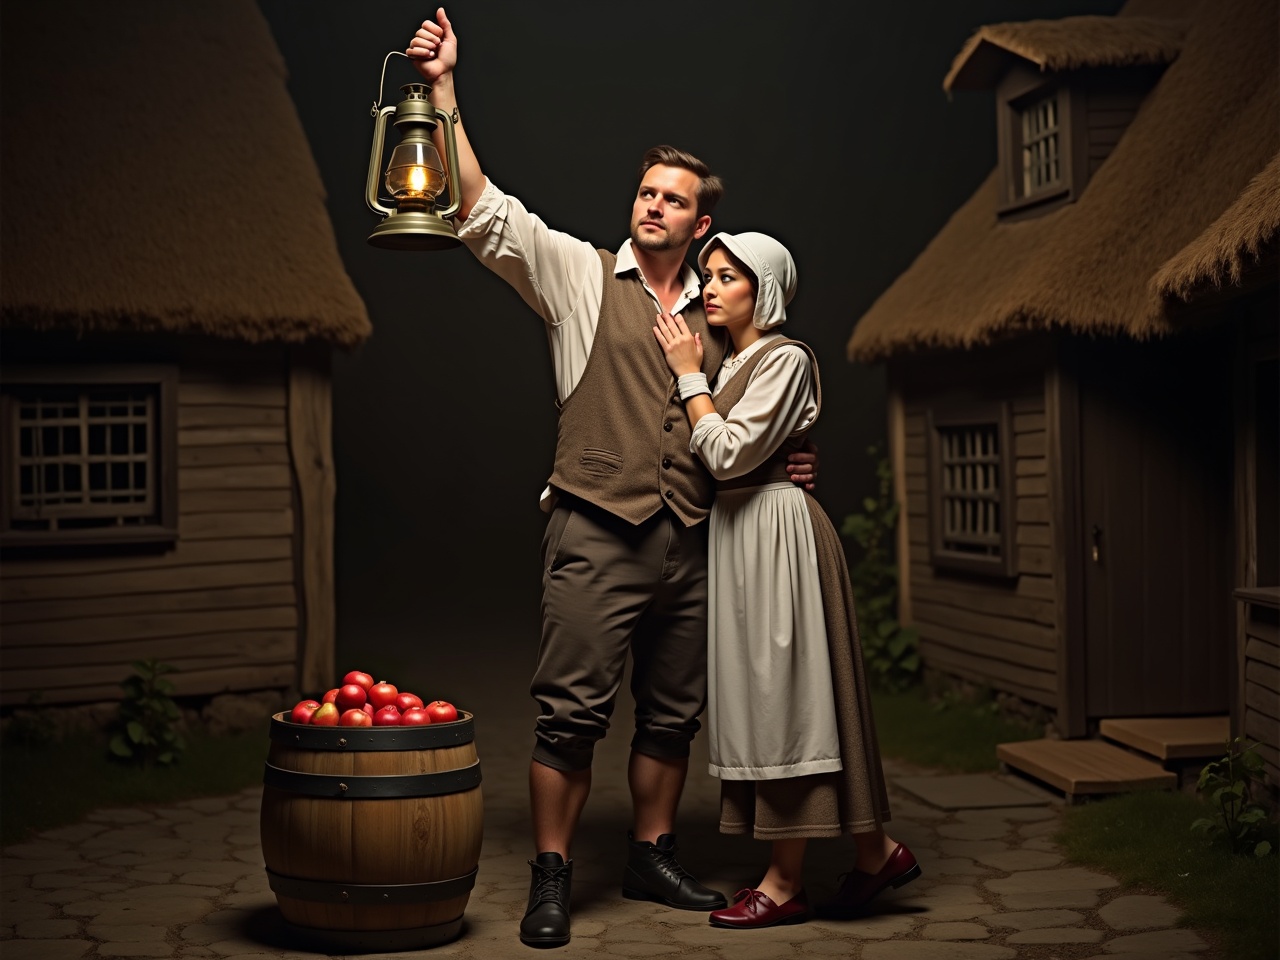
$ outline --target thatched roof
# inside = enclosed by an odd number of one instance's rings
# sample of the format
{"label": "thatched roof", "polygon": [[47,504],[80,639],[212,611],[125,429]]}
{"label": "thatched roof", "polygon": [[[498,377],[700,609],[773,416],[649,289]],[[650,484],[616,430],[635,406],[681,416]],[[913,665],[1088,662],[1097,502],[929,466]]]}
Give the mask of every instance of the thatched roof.
{"label": "thatched roof", "polygon": [[214,3],[133,0],[126,8],[72,0],[58,3],[6,3],[0,21],[0,122],[3,134],[0,146],[0,324],[45,329],[194,333],[252,341],[321,339],[352,347],[370,334],[369,316],[339,257],[321,179],[286,84],[286,67],[255,0],[220,0]]}
{"label": "thatched roof", "polygon": [[1152,279],[1153,288],[1162,296],[1189,301],[1204,290],[1242,284],[1248,270],[1267,257],[1274,258],[1280,231],[1280,153],[1276,153],[1261,173],[1254,177],[1233,204],[1198,237],[1163,265]]}
{"label": "thatched roof", "polygon": [[[1036,217],[1009,222],[997,221],[998,170],[991,175],[857,323],[847,347],[850,360],[873,362],[910,348],[971,348],[1012,333],[1057,328],[1088,334],[1125,334],[1142,339],[1174,330],[1173,304],[1166,293],[1185,289],[1177,264],[1188,258],[1183,268],[1229,279],[1233,268],[1246,269],[1253,251],[1275,234],[1274,220],[1246,224],[1228,214],[1234,207],[1244,216],[1275,207],[1274,180],[1260,174],[1280,149],[1280,80],[1277,69],[1277,4],[1272,0],[1201,0],[1190,7],[1180,53],[1144,101],[1131,124],[1077,201]],[[1116,19],[1139,12],[1132,1]],[[1221,268],[1202,257],[1217,250]]]}
{"label": "thatched roof", "polygon": [[1177,57],[1187,25],[1183,20],[1148,17],[1079,16],[1055,20],[1039,20],[988,25],[981,27],[971,36],[955,59],[943,82],[944,90],[990,89],[1014,57],[1034,63],[1041,71],[1057,72],[1088,67],[1114,67],[1168,64]]}

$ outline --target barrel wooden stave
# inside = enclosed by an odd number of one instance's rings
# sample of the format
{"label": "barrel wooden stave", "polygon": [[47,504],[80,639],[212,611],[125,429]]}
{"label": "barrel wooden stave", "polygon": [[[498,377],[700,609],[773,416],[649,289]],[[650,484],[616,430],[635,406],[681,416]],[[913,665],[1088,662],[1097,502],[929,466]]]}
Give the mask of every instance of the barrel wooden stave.
{"label": "barrel wooden stave", "polygon": [[[480,786],[439,796],[351,800],[303,796],[264,784],[261,820],[262,851],[267,868],[282,876],[340,884],[413,884],[451,879],[469,874],[478,863],[482,839],[483,798]],[[374,751],[303,750],[272,742],[267,762],[286,771],[345,777],[399,776],[457,770],[479,762],[473,741],[461,745],[422,750]],[[461,919],[470,891],[449,899],[389,905],[317,902],[277,893],[277,903],[285,919],[296,926],[341,931],[389,931],[439,927]]]}

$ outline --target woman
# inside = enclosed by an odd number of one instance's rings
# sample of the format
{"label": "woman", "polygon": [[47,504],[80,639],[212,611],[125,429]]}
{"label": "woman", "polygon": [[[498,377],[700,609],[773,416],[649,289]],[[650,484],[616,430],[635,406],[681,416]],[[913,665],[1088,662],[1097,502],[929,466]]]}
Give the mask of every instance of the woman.
{"label": "woman", "polygon": [[785,460],[815,422],[822,402],[816,363],[810,348],[777,332],[796,289],[796,270],[789,252],[774,239],[760,233],[718,233],[699,254],[708,323],[727,328],[733,348],[717,376],[714,393],[700,370],[703,346],[678,317],[662,314],[654,327],[693,428],[691,445],[717,480],[717,495],[710,519],[708,729],[711,773],[722,779],[720,832],[771,840],[770,865],[757,887],[739,891],[732,905],[709,914],[712,925],[750,929],[807,920],[811,910],[803,886],[803,861],[808,838],[852,834],[858,854],[835,899],[821,909],[825,915],[852,915],[888,886],[898,887],[921,874],[912,852],[884,834],[888,805],[858,640],[848,571],[836,530],[815,500],[787,480]]}

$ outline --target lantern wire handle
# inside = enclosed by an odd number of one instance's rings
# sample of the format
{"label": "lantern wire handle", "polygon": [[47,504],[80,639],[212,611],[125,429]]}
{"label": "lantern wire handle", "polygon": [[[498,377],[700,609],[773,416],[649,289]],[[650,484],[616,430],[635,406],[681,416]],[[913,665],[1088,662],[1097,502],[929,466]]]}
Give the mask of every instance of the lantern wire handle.
{"label": "lantern wire handle", "polygon": [[381,103],[385,81],[386,67],[390,57],[394,55],[410,59],[405,53],[393,50],[388,52],[384,58],[380,80],[377,100],[373,104],[371,110],[371,116],[377,117],[381,107]]}

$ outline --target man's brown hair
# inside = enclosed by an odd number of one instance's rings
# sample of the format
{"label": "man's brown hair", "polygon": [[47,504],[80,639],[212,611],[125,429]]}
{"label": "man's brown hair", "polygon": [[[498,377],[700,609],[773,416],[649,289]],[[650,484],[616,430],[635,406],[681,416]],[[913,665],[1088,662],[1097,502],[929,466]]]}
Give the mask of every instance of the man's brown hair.
{"label": "man's brown hair", "polygon": [[713,174],[705,163],[690,153],[666,144],[650,148],[644,155],[638,176],[642,181],[645,174],[652,166],[661,165],[686,169],[695,174],[699,179],[696,195],[698,216],[709,215],[723,194],[724,186],[721,178]]}

